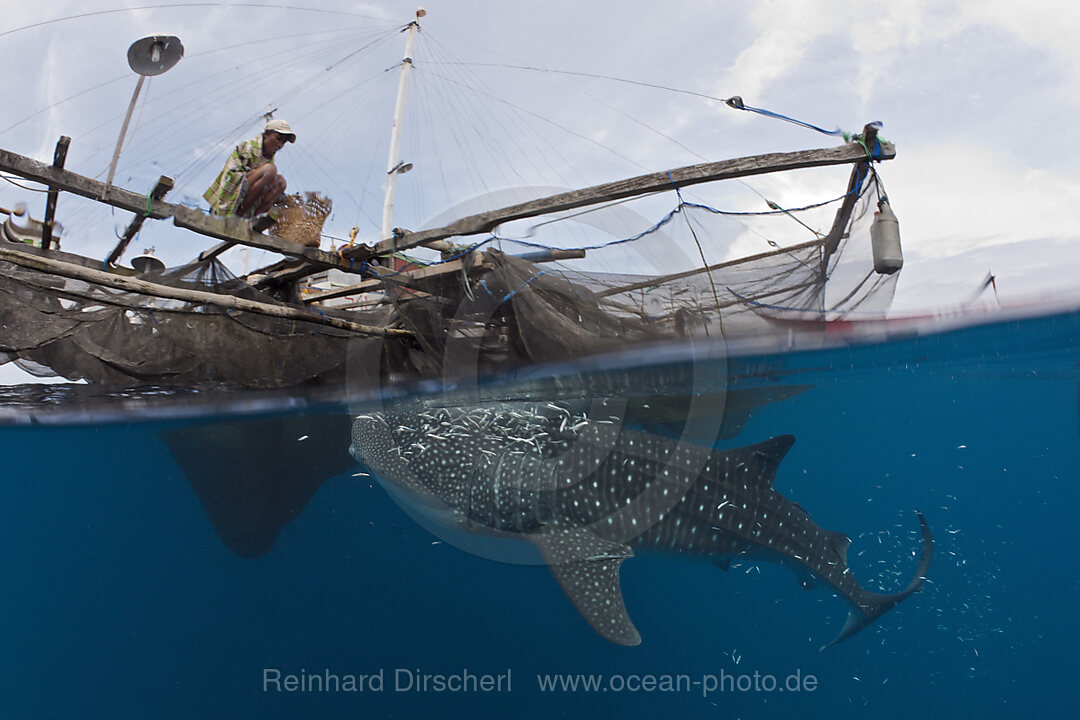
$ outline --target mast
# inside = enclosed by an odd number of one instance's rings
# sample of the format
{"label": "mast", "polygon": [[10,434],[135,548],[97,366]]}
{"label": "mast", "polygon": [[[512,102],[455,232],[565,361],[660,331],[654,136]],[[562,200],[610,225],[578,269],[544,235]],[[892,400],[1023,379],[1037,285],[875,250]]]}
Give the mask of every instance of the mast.
{"label": "mast", "polygon": [[404,55],[401,65],[401,71],[397,98],[393,122],[387,170],[388,175],[382,217],[381,240],[387,240],[392,238],[394,201],[397,176],[412,167],[400,162],[400,140],[403,117],[408,88],[408,82],[413,63],[412,50],[416,34],[419,28],[419,19],[426,15],[425,9],[421,7],[416,10],[416,18],[407,27],[408,33]]}

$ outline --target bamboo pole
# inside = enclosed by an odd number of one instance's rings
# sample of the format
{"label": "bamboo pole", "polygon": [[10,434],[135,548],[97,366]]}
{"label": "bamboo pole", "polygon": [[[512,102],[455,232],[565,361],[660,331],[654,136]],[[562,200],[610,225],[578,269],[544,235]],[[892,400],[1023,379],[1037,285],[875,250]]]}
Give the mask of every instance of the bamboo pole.
{"label": "bamboo pole", "polygon": [[[783,153],[766,154],[693,165],[584,188],[462,218],[445,227],[404,234],[403,238],[393,238],[380,242],[373,253],[365,248],[352,248],[344,251],[343,256],[365,259],[372,254],[384,254],[412,248],[430,241],[451,237],[489,232],[502,223],[550,213],[563,211],[614,200],[680,188],[706,182],[813,167],[855,163],[866,161],[866,152],[858,143],[848,143],[839,147]],[[881,160],[895,158],[895,147],[883,143]]]}
{"label": "bamboo pole", "polygon": [[0,171],[11,172],[29,180],[47,185],[54,189],[82,196],[121,209],[140,214],[145,218],[162,219],[172,217],[175,225],[214,238],[280,253],[287,256],[301,258],[309,263],[309,273],[324,268],[336,268],[348,272],[353,271],[353,263],[332,253],[286,241],[273,235],[262,234],[254,231],[251,222],[234,216],[226,217],[208,216],[200,210],[170,203],[97,181],[0,148]]}
{"label": "bamboo pole", "polygon": [[631,284],[609,288],[595,293],[596,296],[601,298],[641,289],[649,288],[669,282],[745,263],[822,245],[822,241],[814,240],[779,249],[740,258],[663,276],[652,277],[645,280]]}
{"label": "bamboo pole", "polygon": [[385,336],[411,336],[410,332],[402,329],[374,327],[319,313],[308,309],[260,302],[223,294],[172,287],[135,278],[121,276],[0,246],[0,259],[28,268],[131,292],[205,305],[210,305],[268,316],[310,322],[364,335]]}

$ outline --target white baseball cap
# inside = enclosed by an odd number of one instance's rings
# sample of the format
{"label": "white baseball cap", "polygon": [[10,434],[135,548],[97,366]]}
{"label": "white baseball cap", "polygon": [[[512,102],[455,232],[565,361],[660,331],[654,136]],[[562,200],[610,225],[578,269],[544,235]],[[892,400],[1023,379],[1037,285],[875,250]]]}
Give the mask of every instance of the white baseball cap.
{"label": "white baseball cap", "polygon": [[287,142],[295,142],[296,136],[289,125],[285,120],[278,119],[274,119],[269,121],[265,127],[265,130],[276,132],[286,137]]}

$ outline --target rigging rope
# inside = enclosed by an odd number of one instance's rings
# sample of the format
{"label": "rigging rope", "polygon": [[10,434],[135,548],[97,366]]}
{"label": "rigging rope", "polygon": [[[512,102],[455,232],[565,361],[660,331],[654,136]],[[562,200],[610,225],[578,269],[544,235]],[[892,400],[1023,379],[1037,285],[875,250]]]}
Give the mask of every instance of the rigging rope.
{"label": "rigging rope", "polygon": [[383,22],[391,22],[385,19],[353,12],[332,10],[327,9],[263,3],[249,3],[231,2],[224,0],[220,2],[182,3],[176,3],[118,8],[75,14],[29,24],[1,32],[0,37],[26,30],[67,21],[97,16],[146,10],[207,7],[245,7],[261,9],[280,9],[341,15],[345,15]]}
{"label": "rigging rope", "polygon": [[49,191],[46,189],[40,189],[32,188],[25,186],[5,175],[0,175],[0,179],[2,179],[22,189],[32,192],[46,193]]}

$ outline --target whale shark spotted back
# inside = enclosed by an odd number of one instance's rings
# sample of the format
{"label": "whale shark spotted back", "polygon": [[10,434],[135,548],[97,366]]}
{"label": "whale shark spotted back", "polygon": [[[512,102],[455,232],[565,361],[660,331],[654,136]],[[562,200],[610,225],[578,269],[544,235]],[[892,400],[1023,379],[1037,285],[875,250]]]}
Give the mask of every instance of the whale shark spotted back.
{"label": "whale shark spotted back", "polygon": [[387,487],[445,511],[442,516],[460,532],[528,541],[535,546],[575,608],[598,633],[617,644],[636,645],[642,640],[628,615],[619,582],[621,564],[638,550],[694,554],[723,567],[734,558],[776,563],[791,568],[805,588],[822,580],[852,606],[846,624],[830,646],[854,634],[922,587],[932,554],[932,539],[926,519],[918,513],[922,535],[921,558],[914,577],[904,590],[889,595],[868,591],[859,584],[847,564],[848,537],[819,527],[803,509],[773,488],[774,476],[795,439],[788,434],[736,449],[716,450],[666,436],[623,427],[616,419],[592,419],[550,403],[389,411],[358,416],[354,421],[350,453],[374,472]]}

